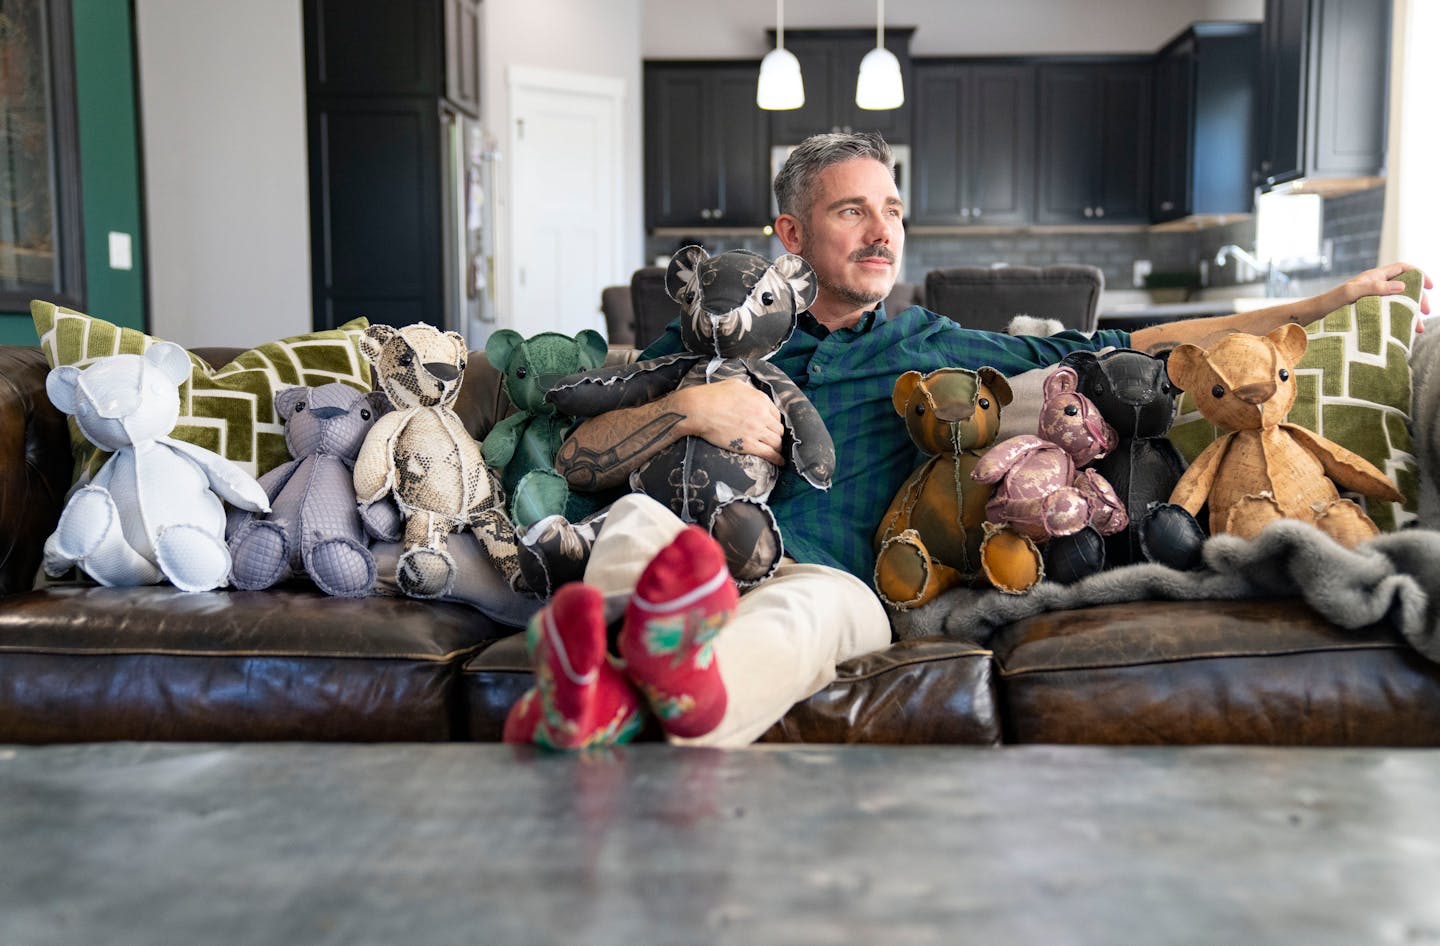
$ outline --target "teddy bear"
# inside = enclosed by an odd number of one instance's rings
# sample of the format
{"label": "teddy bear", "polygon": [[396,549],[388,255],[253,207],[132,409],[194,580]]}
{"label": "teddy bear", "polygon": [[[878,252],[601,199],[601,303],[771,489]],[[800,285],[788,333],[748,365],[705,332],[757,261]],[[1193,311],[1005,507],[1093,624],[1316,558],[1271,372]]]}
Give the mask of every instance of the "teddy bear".
{"label": "teddy bear", "polygon": [[[829,489],[835,462],[834,444],[817,410],[793,382],[765,359],[778,351],[796,328],[798,315],[811,306],[819,289],[811,266],[798,255],[784,254],[772,261],[746,250],[728,251],[711,257],[702,247],[688,246],[674,255],[666,274],[667,293],[680,305],[680,330],[685,352],[573,376],[556,384],[547,397],[561,412],[576,417],[592,417],[614,409],[639,405],[684,387],[741,378],[770,395],[786,427],[784,450],[793,471],[815,488]],[[691,435],[668,445],[630,475],[630,487],[668,505],[683,521],[700,524],[722,544],[734,579],[745,588],[771,575],[783,554],[783,539],[766,501],[779,476],[778,467],[738,446],[728,450]]]}
{"label": "teddy bear", "polygon": [[1097,354],[1087,351],[1070,353],[1059,364],[1078,373],[1078,392],[1094,404],[1103,420],[1116,430],[1120,440],[1111,450],[1087,464],[1107,480],[1126,507],[1129,526],[1103,538],[1090,529],[1051,542],[1046,549],[1048,578],[1064,583],[1106,568],[1150,560],[1180,570],[1199,568],[1205,533],[1190,513],[1168,501],[1187,464],[1167,436],[1176,415],[1179,391],[1167,373],[1168,352],[1156,356],[1131,349],[1117,349]]}
{"label": "teddy bear", "polygon": [[43,562],[46,573],[57,577],[77,565],[103,586],[147,585],[166,579],[183,591],[206,591],[226,584],[232,561],[224,540],[225,515],[222,499],[247,510],[265,512],[270,508],[261,484],[234,464],[210,450],[167,436],[178,420],[180,408],[179,386],[191,376],[191,363],[186,352],[174,343],[158,342],[143,353],[104,356],[87,367],[59,366],[46,379],[47,396],[59,410],[74,416],[85,437],[113,455],[68,500],[54,533],[45,542]]}
{"label": "teddy bear", "polygon": [[573,338],[554,332],[543,332],[527,339],[514,330],[502,329],[491,334],[486,344],[486,358],[502,374],[504,390],[517,411],[495,425],[482,442],[482,457],[492,469],[501,471],[501,483],[508,501],[507,511],[516,528],[521,530],[554,513],[576,522],[604,504],[594,496],[571,492],[565,479],[554,470],[555,456],[573,421],[544,398],[551,385],[560,378],[603,365],[609,347],[603,336],[592,330],[582,330]]}
{"label": "teddy bear", "polygon": [[474,440],[453,408],[463,380],[467,351],[464,339],[456,332],[445,332],[422,322],[399,328],[381,324],[369,326],[361,338],[361,347],[393,409],[379,418],[364,440],[354,467],[354,493],[365,507],[391,496],[404,519],[403,549],[397,562],[396,585],[406,595],[423,598],[443,597],[453,588],[456,566],[445,546],[450,532],[470,527],[503,577],[512,583],[517,575],[514,529],[503,509],[503,492],[495,476],[483,461],[480,444]]}
{"label": "teddy bear", "polygon": [[319,387],[289,387],[275,394],[274,410],[285,425],[286,443],[293,458],[261,476],[260,481],[272,508],[267,516],[232,509],[226,527],[232,559],[232,581],[237,588],[248,590],[266,589],[291,573],[305,572],[326,594],[350,597],[366,596],[374,582],[377,567],[368,547],[367,537],[397,539],[398,513],[391,504],[373,504],[372,517],[388,506],[386,528],[367,527],[356,499],[352,471],[365,437],[390,405],[382,392],[365,393],[337,381]]}
{"label": "teddy bear", "polygon": [[[1094,470],[1077,468],[1115,448],[1119,436],[1101,416],[1093,403],[1077,392],[1078,374],[1072,369],[1060,366],[1045,378],[1037,435],[1019,435],[994,445],[981,456],[970,475],[978,483],[993,484],[994,490],[986,506],[987,523],[1014,530],[1022,538],[1037,545],[1090,528],[1104,536],[1123,530],[1128,523],[1124,505],[1104,477]],[[1039,568],[1034,573],[1011,576],[1007,583],[991,580],[1004,592],[1021,593],[1045,576]],[[981,548],[982,565],[988,559],[997,531],[989,530]]]}
{"label": "teddy bear", "polygon": [[1195,515],[1208,500],[1210,534],[1228,533],[1251,539],[1272,522],[1284,517],[1310,522],[1344,546],[1352,547],[1378,534],[1378,529],[1357,503],[1340,497],[1336,486],[1388,501],[1402,501],[1400,492],[1384,473],[1360,456],[1301,426],[1283,422],[1296,398],[1294,368],[1305,352],[1309,341],[1302,326],[1288,323],[1264,336],[1231,334],[1207,350],[1188,344],[1177,347],[1169,356],[1168,371],[1175,384],[1192,395],[1206,420],[1231,431],[1205,448],[1181,477],[1169,499]]}
{"label": "teddy bear", "polygon": [[[985,539],[986,506],[992,494],[992,484],[976,482],[970,475],[998,434],[1002,407],[1011,403],[1013,395],[1007,379],[993,367],[976,369],[942,368],[926,374],[908,370],[897,379],[891,398],[896,411],[905,421],[911,439],[929,458],[907,478],[891,503],[874,537],[877,558],[873,582],[881,599],[892,608],[904,611],[924,604],[948,588],[983,576],[981,546]],[[1000,530],[990,551],[995,578],[1000,585],[1021,586],[1041,565],[1033,544],[1012,530]]]}

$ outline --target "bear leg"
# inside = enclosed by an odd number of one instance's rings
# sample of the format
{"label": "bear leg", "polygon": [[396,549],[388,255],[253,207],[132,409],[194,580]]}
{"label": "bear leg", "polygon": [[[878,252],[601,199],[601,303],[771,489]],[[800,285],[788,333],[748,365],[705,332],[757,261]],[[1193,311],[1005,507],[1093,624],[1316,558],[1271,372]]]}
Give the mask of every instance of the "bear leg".
{"label": "bear leg", "polygon": [[933,559],[918,532],[908,529],[886,540],[878,553],[875,574],[875,585],[880,596],[887,605],[899,610],[908,610],[930,601],[942,591],[961,582],[962,576],[959,571]]}
{"label": "bear leg", "polygon": [[769,577],[778,565],[783,553],[783,546],[778,526],[771,511],[765,503],[754,499],[742,498],[723,503],[716,508],[710,519],[709,532],[723,550],[731,575],[741,587],[750,587]]}
{"label": "bear leg", "polygon": [[1348,499],[1338,499],[1325,504],[1316,511],[1315,525],[1344,547],[1350,548],[1379,535],[1379,529],[1358,504]]}
{"label": "bear leg", "polygon": [[97,486],[86,486],[74,494],[63,511],[55,531],[47,540],[44,550],[44,567],[47,574],[58,576],[77,564],[98,583],[109,586],[128,586],[152,584],[165,577],[161,570],[129,545],[120,526],[120,514],[109,491]]}
{"label": "bear leg", "polygon": [[287,571],[291,553],[291,545],[283,522],[275,520],[250,520],[230,538],[229,547],[232,559],[231,580],[236,587],[243,590],[258,590],[269,588],[283,578]]}
{"label": "bear leg", "polygon": [[303,558],[306,572],[326,594],[342,597],[363,597],[370,591],[376,576],[376,565],[373,557],[367,548],[350,538],[338,537],[319,542],[305,550]]}
{"label": "bear leg", "polygon": [[172,584],[184,591],[206,591],[225,585],[230,575],[232,561],[229,550],[220,537],[202,528],[191,525],[172,525],[161,530],[155,540],[156,556],[161,569]]}

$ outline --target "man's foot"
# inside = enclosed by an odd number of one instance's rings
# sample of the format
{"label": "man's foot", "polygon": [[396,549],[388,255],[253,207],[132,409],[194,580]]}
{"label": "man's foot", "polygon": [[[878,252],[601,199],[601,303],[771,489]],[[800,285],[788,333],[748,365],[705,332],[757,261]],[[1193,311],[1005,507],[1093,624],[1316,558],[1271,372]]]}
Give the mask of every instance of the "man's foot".
{"label": "man's foot", "polygon": [[527,643],[535,669],[536,684],[511,710],[503,733],[506,743],[533,742],[548,748],[569,750],[627,742],[639,732],[643,723],[641,697],[608,659],[603,596],[591,586],[574,582],[561,588],[550,603],[533,617],[527,629]]}
{"label": "man's foot", "polygon": [[733,612],[738,600],[738,591],[726,565],[724,552],[716,541],[698,526],[688,526],[650,562],[641,576],[626,612],[618,646],[631,679],[641,688],[667,734],[689,738],[709,733],[721,722],[726,706],[726,692],[713,651],[713,640]]}

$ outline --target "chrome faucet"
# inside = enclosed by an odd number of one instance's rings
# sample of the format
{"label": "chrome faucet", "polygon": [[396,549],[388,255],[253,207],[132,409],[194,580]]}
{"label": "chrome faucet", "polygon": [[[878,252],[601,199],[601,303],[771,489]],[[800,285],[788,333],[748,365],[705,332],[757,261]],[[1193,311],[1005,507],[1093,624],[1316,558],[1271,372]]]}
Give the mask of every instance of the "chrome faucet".
{"label": "chrome faucet", "polygon": [[1221,247],[1216,254],[1215,263],[1216,267],[1223,266],[1232,257],[1248,266],[1254,272],[1266,272],[1266,296],[1271,297],[1287,296],[1291,278],[1271,262],[1263,262],[1236,244],[1228,244]]}

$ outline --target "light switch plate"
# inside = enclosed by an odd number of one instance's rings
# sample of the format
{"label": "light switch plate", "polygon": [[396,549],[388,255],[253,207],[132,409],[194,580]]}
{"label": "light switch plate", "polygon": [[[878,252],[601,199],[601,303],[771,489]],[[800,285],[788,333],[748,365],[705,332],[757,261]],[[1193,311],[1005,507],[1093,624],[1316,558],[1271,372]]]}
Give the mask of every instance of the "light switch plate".
{"label": "light switch plate", "polygon": [[127,233],[111,231],[108,235],[109,261],[110,268],[117,270],[131,270],[133,266],[132,243],[131,235]]}

